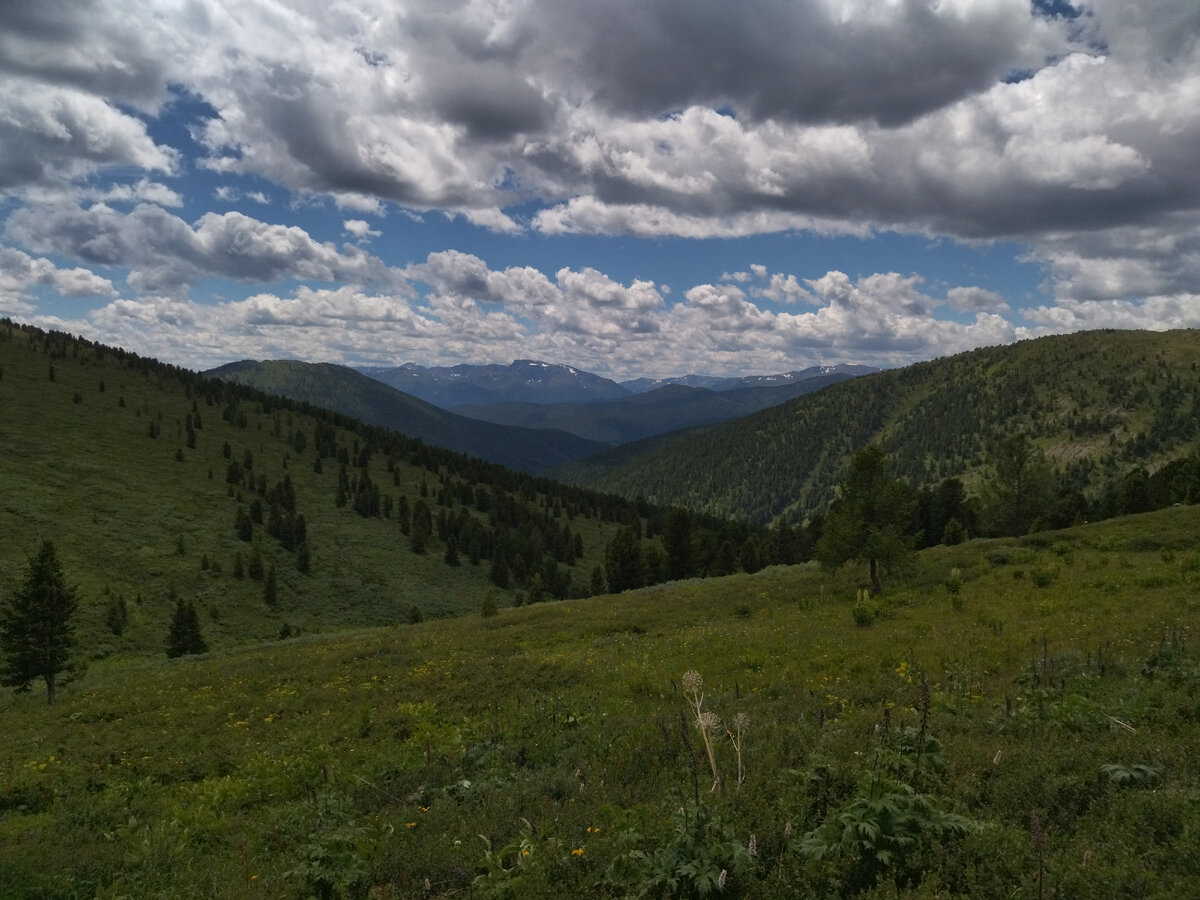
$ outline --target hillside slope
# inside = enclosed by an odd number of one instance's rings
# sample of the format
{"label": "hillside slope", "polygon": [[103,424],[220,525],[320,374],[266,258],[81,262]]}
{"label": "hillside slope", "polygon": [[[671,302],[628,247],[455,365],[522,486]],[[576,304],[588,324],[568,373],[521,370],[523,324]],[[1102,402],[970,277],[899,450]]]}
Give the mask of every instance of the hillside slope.
{"label": "hillside slope", "polygon": [[767,522],[781,515],[796,520],[824,507],[851,453],[874,441],[887,450],[895,473],[917,487],[956,475],[975,483],[987,477],[989,460],[1006,436],[1026,434],[1084,490],[1100,491],[1135,467],[1155,468],[1194,449],[1200,436],[1200,331],[1186,330],[1162,333],[1103,331],[1051,337],[980,350],[855,379],[738,420],[654,443],[634,458],[626,447],[605,470],[605,454],[552,472],[560,479],[659,503],[680,505],[711,514]]}
{"label": "hillside slope", "polygon": [[[13,589],[24,575],[26,559],[47,539],[55,541],[69,581],[81,591],[80,638],[89,657],[145,652],[160,656],[175,597],[194,603],[213,649],[277,638],[285,624],[292,634],[388,623],[476,610],[490,590],[504,607],[540,573],[547,592],[586,593],[593,568],[603,561],[606,522],[636,518],[637,508],[423,444],[354,420],[82,340],[0,320],[0,593]],[[422,508],[428,517],[428,534],[419,552],[413,537]],[[509,590],[497,585],[492,565],[503,556]],[[276,597],[269,601],[265,583],[275,569]],[[299,542],[306,545],[309,567],[303,572]],[[448,563],[451,542],[461,558]]]}
{"label": "hillside slope", "polygon": [[518,471],[533,473],[601,451],[609,445],[551,429],[528,429],[486,422],[451,413],[344,366],[276,360],[235,362],[207,372],[209,376],[249,385],[265,392],[336,411],[370,424],[393,430],[435,446],[481,458]]}

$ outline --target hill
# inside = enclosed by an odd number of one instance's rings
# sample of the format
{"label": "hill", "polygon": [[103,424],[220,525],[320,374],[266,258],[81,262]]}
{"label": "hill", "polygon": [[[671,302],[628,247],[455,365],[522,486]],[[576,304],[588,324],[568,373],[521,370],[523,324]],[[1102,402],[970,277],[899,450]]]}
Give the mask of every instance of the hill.
{"label": "hill", "polygon": [[[504,607],[533,591],[549,597],[587,594],[610,532],[650,508],[524,475],[342,416],[66,335],[0,321],[0,591],[11,591],[21,578],[26,559],[46,538],[55,541],[67,572],[85,599],[79,614],[80,634],[89,657],[162,652],[175,597],[195,603],[210,647],[218,649],[295,634],[456,614],[478,608],[490,590]],[[277,584],[273,600],[266,589],[272,570]]]}
{"label": "hill", "polygon": [[451,413],[344,366],[278,360],[234,362],[207,372],[209,376],[249,385],[268,393],[336,411],[363,422],[399,432],[432,445],[484,459],[518,471],[533,473],[601,451],[608,445],[549,428],[535,430],[485,422]]}
{"label": "hill", "polygon": [[1133,473],[1154,473],[1170,461],[1193,454],[1200,438],[1200,331],[1188,330],[1162,333],[1103,331],[1041,338],[1003,347],[988,348],[855,379],[731,422],[655,442],[636,455],[628,448],[553,470],[555,478],[628,496],[763,523],[782,516],[796,522],[824,508],[851,453],[870,442],[878,442],[888,454],[895,473],[916,487],[959,476],[971,488],[986,483],[997,448],[1010,436],[1025,433],[1058,467],[1066,485],[1093,499],[1114,491]]}
{"label": "hill", "polygon": [[460,406],[455,409],[460,414],[485,421],[529,428],[553,428],[606,444],[621,444],[674,431],[738,418],[848,379],[853,375],[834,373],[774,386],[747,387],[720,391],[674,384],[618,400],[579,404],[505,403],[486,406]]}
{"label": "hill", "polygon": [[1190,897],[1200,877],[1200,780],[1193,752],[1200,738],[1195,627],[1200,563],[1200,508],[1184,507],[1064,531],[925,551],[884,601],[855,605],[856,574],[794,567],[468,617],[293,640],[180,661],[116,658],[98,662],[50,708],[37,697],[0,697],[0,895],[16,897],[601,897],[710,895],[746,898],[1091,897]]}

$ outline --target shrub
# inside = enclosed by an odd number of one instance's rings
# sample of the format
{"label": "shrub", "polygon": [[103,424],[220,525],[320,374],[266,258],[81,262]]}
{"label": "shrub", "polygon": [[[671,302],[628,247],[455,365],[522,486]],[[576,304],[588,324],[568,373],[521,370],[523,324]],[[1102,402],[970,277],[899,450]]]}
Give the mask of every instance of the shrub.
{"label": "shrub", "polygon": [[606,872],[603,883],[618,895],[628,896],[684,898],[713,896],[734,897],[744,895],[753,861],[750,850],[750,842],[739,840],[715,812],[702,805],[682,806],[677,813],[673,832],[665,841],[651,849],[643,849],[649,842],[646,837],[628,829],[621,837],[621,843],[630,848],[616,857]]}

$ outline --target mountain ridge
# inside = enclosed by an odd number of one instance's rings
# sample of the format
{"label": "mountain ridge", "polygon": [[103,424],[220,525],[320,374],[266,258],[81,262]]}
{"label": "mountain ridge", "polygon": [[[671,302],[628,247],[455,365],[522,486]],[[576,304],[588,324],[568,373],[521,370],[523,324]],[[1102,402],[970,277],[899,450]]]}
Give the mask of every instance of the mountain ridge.
{"label": "mountain ridge", "polygon": [[348,415],[371,425],[387,428],[439,447],[467,454],[529,474],[606,449],[607,445],[553,429],[530,429],[486,422],[459,415],[405,393],[350,368],[327,363],[308,363],[290,360],[243,360],[206,371],[205,376],[230,380]]}
{"label": "mountain ridge", "polygon": [[465,405],[474,409],[505,403],[535,403],[539,404],[603,402],[654,391],[670,384],[722,392],[746,388],[779,386],[827,376],[856,376],[880,370],[856,364],[811,367],[779,374],[740,376],[704,376],[695,374],[663,379],[640,378],[618,382],[569,365],[530,359],[518,359],[509,364],[462,364],[446,367],[427,367],[410,361],[395,367],[356,367],[356,371],[441,408],[453,410]]}

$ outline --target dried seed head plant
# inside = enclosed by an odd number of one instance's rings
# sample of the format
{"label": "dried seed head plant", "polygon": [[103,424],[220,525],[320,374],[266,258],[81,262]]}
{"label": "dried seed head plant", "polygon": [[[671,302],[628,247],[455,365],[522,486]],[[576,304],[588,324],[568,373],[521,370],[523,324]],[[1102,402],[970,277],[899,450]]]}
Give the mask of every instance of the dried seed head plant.
{"label": "dried seed head plant", "polygon": [[716,714],[703,708],[703,680],[699,673],[694,670],[688,670],[682,677],[681,682],[689,703],[694,712],[699,730],[703,739],[714,781],[711,789],[714,793],[719,789],[722,781],[715,755],[713,736],[720,727],[720,721]]}

